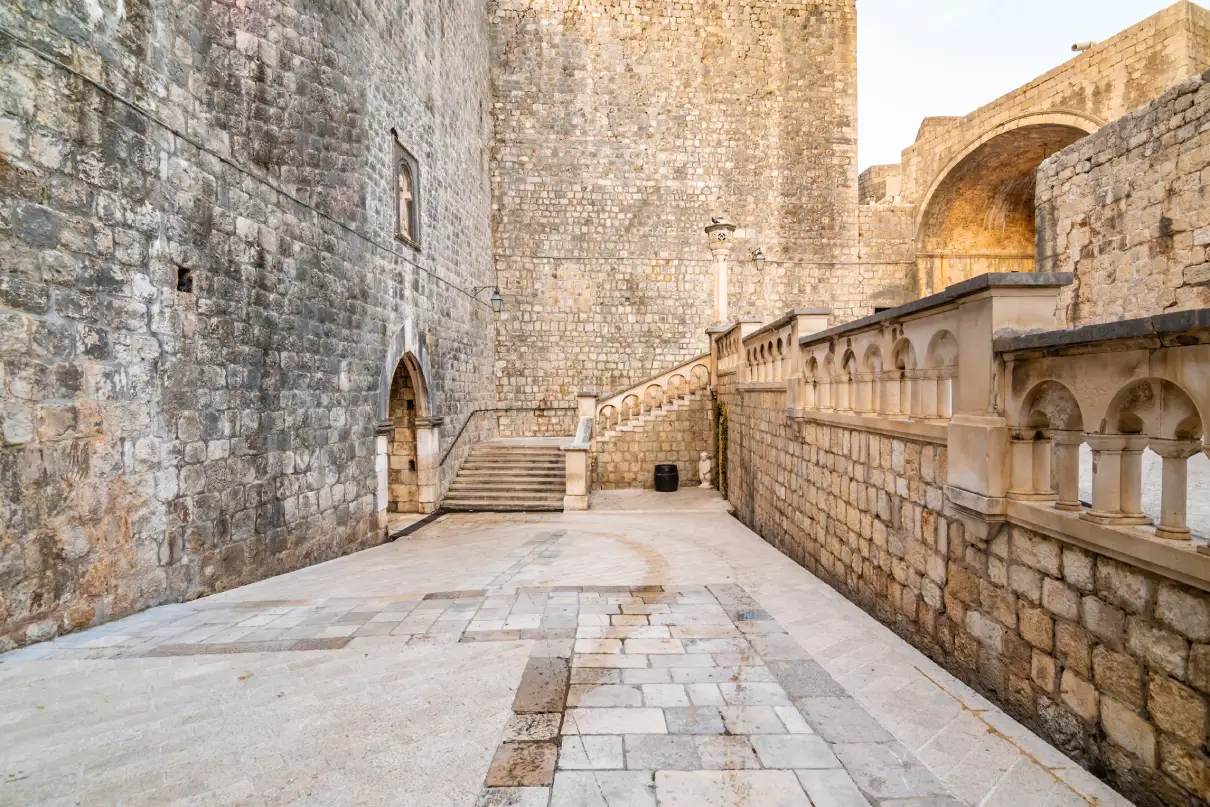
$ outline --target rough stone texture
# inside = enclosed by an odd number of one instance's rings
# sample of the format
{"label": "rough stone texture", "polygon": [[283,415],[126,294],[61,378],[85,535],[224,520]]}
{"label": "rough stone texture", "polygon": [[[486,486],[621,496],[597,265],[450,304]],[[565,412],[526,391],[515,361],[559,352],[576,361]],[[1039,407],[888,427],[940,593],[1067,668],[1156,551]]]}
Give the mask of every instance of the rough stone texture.
{"label": "rough stone texture", "polygon": [[700,393],[665,409],[629,422],[625,428],[605,433],[595,441],[593,489],[654,488],[654,465],[674,462],[678,467],[679,482],[683,487],[700,484],[699,464],[700,452],[712,450],[711,398]]}
{"label": "rough stone texture", "polygon": [[[497,264],[508,307],[501,321],[496,377],[501,406],[531,407],[567,401],[579,388],[620,389],[702,353],[711,316],[712,263],[703,229],[714,215],[728,215],[739,227],[731,261],[731,314],[769,317],[813,299],[828,299],[841,320],[869,312],[880,290],[902,280],[870,277],[856,269],[857,229],[855,10],[853,0],[812,0],[794,3],[730,0],[700,4],[590,0],[570,6],[562,0],[492,0],[494,119],[492,170]],[[562,419],[541,423],[555,433],[573,432],[572,411]],[[759,271],[748,256],[759,246],[768,259]]]}
{"label": "rough stone texture", "polygon": [[1210,794],[1204,743],[1210,691],[1210,647],[1190,642],[1204,636],[1210,595],[1019,526],[1006,526],[983,541],[968,533],[960,520],[945,515],[946,448],[915,440],[785,417],[785,392],[738,391],[723,377],[720,395],[728,413],[727,492],[738,517],[778,549],[819,576],[1078,761],[1098,771],[1126,795],[1142,804],[1201,804]]}
{"label": "rough stone texture", "polygon": [[1074,272],[1076,281],[1061,297],[1060,304],[1070,325],[1085,325],[1178,310],[1210,306],[1210,210],[1204,196],[1207,156],[1210,152],[1210,81],[1205,73],[1166,92],[1157,99],[1048,159],[1037,171],[1038,269]]}
{"label": "rough stone texture", "polygon": [[[467,412],[490,404],[493,318],[462,290],[492,282],[487,153],[489,129],[488,18],[475,0],[425,0],[404,8],[365,0],[259,2],[241,5],[135,1],[123,4],[9,4],[0,13],[4,27],[112,91],[99,89],[4,37],[0,58],[0,385],[0,647],[40,639],[166,601],[190,598],[343,554],[378,542],[374,434],[393,345],[414,352],[437,416],[448,417],[447,443]],[[396,241],[394,127],[419,160],[423,250]]]}

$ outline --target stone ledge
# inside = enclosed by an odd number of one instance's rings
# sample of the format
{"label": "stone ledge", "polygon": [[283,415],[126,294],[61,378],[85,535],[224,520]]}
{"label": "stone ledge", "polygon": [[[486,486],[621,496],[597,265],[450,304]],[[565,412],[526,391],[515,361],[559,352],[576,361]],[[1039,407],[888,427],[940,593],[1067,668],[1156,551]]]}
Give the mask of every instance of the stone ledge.
{"label": "stone ledge", "polygon": [[1061,511],[1044,504],[1007,499],[1007,515],[1010,523],[1037,531],[1057,539],[1110,557],[1205,591],[1210,591],[1210,557],[1197,552],[1195,542],[1161,539],[1136,528],[1099,525],[1080,518],[1080,513]]}
{"label": "stone ledge", "polygon": [[948,442],[948,424],[919,421],[899,420],[880,416],[811,410],[787,409],[790,418],[862,430],[893,437],[923,441],[946,446]]}
{"label": "stone ledge", "polygon": [[1033,334],[994,339],[993,350],[998,353],[1055,348],[1129,339],[1153,339],[1162,345],[1177,344],[1164,337],[1194,330],[1210,330],[1210,307],[1115,322],[1109,322],[1070,329],[1056,330]]}

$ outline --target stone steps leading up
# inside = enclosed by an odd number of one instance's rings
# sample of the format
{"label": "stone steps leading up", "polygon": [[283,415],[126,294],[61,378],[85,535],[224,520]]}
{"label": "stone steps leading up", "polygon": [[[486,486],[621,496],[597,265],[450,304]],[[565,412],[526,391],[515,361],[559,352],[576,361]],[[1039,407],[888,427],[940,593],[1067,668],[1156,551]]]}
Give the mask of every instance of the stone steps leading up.
{"label": "stone steps leading up", "polygon": [[476,445],[463,463],[442,504],[444,510],[468,512],[527,512],[562,511],[565,491],[565,460],[559,444],[542,445],[504,440],[493,440]]}

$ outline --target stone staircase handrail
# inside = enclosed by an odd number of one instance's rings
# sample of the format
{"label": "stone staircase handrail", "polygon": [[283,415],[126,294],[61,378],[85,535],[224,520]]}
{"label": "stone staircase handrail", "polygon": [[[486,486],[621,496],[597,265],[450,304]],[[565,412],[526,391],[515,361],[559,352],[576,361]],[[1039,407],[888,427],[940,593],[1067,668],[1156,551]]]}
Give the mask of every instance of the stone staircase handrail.
{"label": "stone staircase handrail", "polygon": [[[707,352],[679,365],[645,379],[615,393],[597,402],[595,414],[599,432],[604,432],[641,415],[662,407],[666,403],[680,399],[697,390],[710,388],[711,353]],[[658,402],[651,401],[646,393],[654,387],[658,388],[660,398]],[[685,383],[670,390],[673,379],[681,377]]]}

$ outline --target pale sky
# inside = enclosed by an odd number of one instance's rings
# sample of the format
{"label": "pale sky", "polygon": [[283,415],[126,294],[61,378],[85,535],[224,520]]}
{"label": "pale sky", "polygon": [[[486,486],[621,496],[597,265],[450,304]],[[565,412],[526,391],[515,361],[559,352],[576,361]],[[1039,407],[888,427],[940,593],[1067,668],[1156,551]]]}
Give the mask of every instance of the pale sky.
{"label": "pale sky", "polygon": [[1077,41],[1103,40],[1171,4],[1170,0],[858,0],[859,164],[862,170],[873,164],[900,162],[900,152],[913,142],[921,121],[925,116],[966,114],[1075,56],[1069,48]]}

